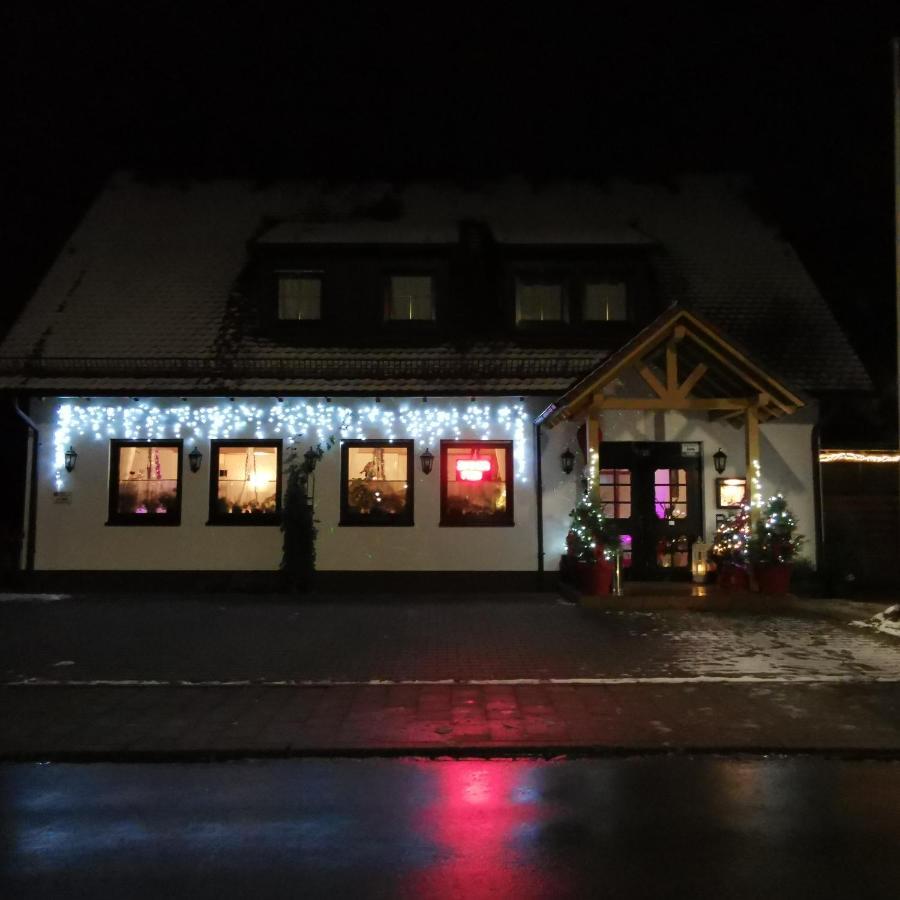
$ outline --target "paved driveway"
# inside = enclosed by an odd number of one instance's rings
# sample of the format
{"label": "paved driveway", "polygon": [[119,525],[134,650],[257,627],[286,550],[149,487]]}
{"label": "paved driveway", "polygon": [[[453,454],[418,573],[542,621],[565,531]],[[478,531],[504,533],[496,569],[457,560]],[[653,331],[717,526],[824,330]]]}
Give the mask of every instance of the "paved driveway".
{"label": "paved driveway", "polygon": [[685,612],[587,612],[547,595],[523,595],[505,599],[440,597],[292,602],[262,597],[216,599],[192,597],[100,598],[48,603],[0,603],[0,663],[3,682],[42,681],[177,681],[330,682],[553,679],[646,680],[900,680],[900,642],[895,638],[814,617]]}

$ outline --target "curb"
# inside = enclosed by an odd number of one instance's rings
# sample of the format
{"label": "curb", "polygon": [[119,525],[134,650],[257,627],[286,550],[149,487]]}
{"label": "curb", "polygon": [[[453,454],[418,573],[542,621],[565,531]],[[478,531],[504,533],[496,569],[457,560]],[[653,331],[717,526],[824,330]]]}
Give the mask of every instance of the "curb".
{"label": "curb", "polygon": [[254,748],[169,751],[140,750],[98,751],[0,752],[0,764],[49,763],[89,764],[94,763],[138,764],[143,763],[209,763],[259,759],[366,758],[414,758],[444,761],[473,758],[482,759],[532,758],[551,759],[592,759],[657,756],[795,757],[800,756],[861,761],[866,760],[900,761],[900,746],[891,748],[868,747],[751,745],[715,746],[693,745],[673,746],[651,745],[517,745],[489,746],[476,744],[469,746],[378,746],[263,749]]}

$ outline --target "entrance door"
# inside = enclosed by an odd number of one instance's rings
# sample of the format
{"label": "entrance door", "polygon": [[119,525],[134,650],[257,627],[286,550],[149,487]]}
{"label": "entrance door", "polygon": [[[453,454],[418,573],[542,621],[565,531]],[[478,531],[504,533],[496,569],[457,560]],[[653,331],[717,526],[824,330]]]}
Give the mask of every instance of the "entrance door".
{"label": "entrance door", "polygon": [[600,446],[599,492],[606,516],[616,519],[623,542],[623,566],[627,577],[636,580],[690,577],[691,545],[703,532],[700,479],[701,466],[700,445],[663,442],[607,442]]}

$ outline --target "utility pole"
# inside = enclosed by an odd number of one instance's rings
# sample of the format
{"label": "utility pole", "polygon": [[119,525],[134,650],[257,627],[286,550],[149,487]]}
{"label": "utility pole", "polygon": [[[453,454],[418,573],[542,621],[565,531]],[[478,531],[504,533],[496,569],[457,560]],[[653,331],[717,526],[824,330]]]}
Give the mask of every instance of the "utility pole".
{"label": "utility pole", "polygon": [[[900,37],[894,37],[892,43],[893,83],[894,93],[894,201],[895,223],[895,274],[897,345],[898,415],[898,430],[900,430]],[[900,434],[898,434],[898,442],[895,446],[900,447]]]}

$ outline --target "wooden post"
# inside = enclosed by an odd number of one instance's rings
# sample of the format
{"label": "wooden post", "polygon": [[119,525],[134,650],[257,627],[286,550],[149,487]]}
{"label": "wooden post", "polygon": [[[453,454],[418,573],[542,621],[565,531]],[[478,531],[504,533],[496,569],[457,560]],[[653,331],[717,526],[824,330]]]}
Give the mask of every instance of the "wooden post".
{"label": "wooden post", "polygon": [[756,474],[753,465],[753,460],[760,461],[759,421],[758,406],[749,406],[745,412],[745,438],[746,476],[751,499],[750,519],[751,529],[755,527],[760,512],[754,503],[753,488],[753,479]]}

